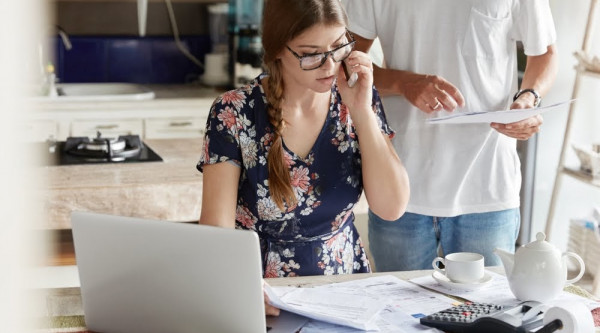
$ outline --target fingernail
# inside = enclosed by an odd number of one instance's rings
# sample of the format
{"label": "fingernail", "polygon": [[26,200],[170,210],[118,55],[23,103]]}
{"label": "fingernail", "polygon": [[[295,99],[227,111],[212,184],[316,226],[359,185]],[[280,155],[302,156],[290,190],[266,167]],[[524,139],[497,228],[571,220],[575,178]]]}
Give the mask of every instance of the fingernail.
{"label": "fingernail", "polygon": [[492,123],[491,126],[493,128],[497,128],[500,126],[494,123]]}
{"label": "fingernail", "polygon": [[510,129],[513,127],[510,125],[506,125],[506,129]]}

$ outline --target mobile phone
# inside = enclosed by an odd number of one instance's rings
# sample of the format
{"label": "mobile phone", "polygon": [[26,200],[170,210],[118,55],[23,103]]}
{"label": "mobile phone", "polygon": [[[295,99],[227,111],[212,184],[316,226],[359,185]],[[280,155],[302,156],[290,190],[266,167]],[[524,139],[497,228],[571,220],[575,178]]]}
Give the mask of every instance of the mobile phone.
{"label": "mobile phone", "polygon": [[355,84],[356,83],[358,78],[358,74],[356,73],[352,73],[352,75],[350,75],[346,64],[343,60],[342,63],[341,61],[342,65],[345,75],[348,80],[348,84],[351,89]]}

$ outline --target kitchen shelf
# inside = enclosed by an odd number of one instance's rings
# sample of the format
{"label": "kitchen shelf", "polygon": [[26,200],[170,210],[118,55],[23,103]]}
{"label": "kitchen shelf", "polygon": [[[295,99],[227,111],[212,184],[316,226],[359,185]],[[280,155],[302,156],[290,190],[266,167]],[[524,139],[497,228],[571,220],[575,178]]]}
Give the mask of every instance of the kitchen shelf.
{"label": "kitchen shelf", "polygon": [[[561,188],[563,175],[568,176],[590,185],[600,188],[600,179],[592,177],[591,175],[579,170],[572,169],[565,166],[566,156],[566,152],[570,146],[570,136],[573,125],[573,120],[577,103],[571,103],[568,114],[559,161],[547,217],[545,231],[548,240],[550,239],[557,201]],[[571,99],[577,99],[582,82],[582,76],[588,76],[593,79],[600,79],[600,72],[596,71],[596,68],[590,69],[581,58],[581,55],[588,55],[590,50],[590,42],[594,31],[595,15],[598,8],[598,3],[600,0],[590,0],[590,8],[588,14],[581,51],[574,54],[580,63],[575,67],[576,73]],[[594,280],[592,293],[600,297],[600,268],[597,269]]]}
{"label": "kitchen shelf", "polygon": [[590,185],[595,186],[600,188],[600,178],[596,177],[595,179],[591,174],[582,171],[565,167],[561,171],[566,175],[568,175],[582,182]]}
{"label": "kitchen shelf", "polygon": [[600,72],[596,71],[594,71],[581,67],[576,67],[578,73],[595,78],[600,78]]}

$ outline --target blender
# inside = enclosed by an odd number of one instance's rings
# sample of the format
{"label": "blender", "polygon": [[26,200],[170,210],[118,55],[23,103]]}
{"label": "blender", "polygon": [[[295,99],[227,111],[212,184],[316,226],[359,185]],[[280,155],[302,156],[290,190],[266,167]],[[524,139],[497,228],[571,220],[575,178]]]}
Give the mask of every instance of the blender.
{"label": "blender", "polygon": [[202,83],[211,86],[228,86],[230,82],[230,77],[228,73],[227,67],[229,55],[228,54],[228,33],[227,28],[229,7],[227,3],[222,3],[218,4],[213,4],[208,6],[209,18],[209,30],[212,47],[211,52],[205,55],[204,67],[204,73],[201,78]]}

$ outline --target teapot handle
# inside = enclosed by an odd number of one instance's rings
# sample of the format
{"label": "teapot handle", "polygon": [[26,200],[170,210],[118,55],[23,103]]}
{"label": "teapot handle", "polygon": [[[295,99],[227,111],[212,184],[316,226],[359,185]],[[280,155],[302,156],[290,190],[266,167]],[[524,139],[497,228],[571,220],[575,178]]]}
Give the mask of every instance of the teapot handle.
{"label": "teapot handle", "polygon": [[565,284],[572,284],[580,280],[583,275],[585,271],[585,265],[583,259],[578,255],[572,252],[567,252],[563,253],[562,257],[567,257],[569,256],[574,258],[579,262],[580,268],[579,274],[574,278],[566,281]]}

